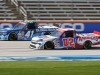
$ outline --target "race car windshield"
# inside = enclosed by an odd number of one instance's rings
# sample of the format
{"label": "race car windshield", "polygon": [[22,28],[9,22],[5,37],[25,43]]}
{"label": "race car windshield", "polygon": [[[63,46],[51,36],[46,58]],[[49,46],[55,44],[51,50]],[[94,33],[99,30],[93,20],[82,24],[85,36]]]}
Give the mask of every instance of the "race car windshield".
{"label": "race car windshield", "polygon": [[63,33],[59,31],[55,31],[50,34],[51,36],[60,37],[60,35]]}
{"label": "race car windshield", "polygon": [[15,29],[22,29],[25,25],[26,24],[21,24],[19,23],[15,25],[14,28]]}

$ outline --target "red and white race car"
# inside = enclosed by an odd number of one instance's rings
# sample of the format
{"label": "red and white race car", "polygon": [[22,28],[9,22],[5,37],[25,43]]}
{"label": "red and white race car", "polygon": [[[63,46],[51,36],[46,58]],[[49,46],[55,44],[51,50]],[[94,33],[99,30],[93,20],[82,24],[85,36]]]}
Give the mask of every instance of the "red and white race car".
{"label": "red and white race car", "polygon": [[69,49],[79,49],[84,48],[85,49],[89,49],[93,46],[91,45],[95,45],[100,44],[100,32],[94,31],[94,33],[82,34],[75,33],[77,32],[73,29],[69,28],[60,28],[58,29],[50,35],[42,36],[33,37],[30,44],[30,48],[37,49],[53,49],[58,48],[56,49],[61,48],[62,48],[66,49],[64,48]]}

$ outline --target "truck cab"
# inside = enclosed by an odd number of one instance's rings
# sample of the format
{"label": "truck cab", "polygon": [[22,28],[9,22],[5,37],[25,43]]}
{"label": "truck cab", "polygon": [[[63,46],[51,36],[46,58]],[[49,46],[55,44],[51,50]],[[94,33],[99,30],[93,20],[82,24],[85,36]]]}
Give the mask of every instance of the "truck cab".
{"label": "truck cab", "polygon": [[76,41],[74,40],[76,40],[75,36],[76,38],[76,34],[75,30],[67,30],[63,31],[63,32],[59,38],[60,46],[63,47],[67,48],[71,47],[75,48],[75,45]]}

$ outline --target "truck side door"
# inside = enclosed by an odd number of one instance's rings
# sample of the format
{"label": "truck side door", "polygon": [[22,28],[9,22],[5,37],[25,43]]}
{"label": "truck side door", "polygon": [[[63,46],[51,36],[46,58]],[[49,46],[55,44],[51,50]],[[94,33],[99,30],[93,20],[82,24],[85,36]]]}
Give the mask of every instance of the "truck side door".
{"label": "truck side door", "polygon": [[34,33],[35,35],[35,31],[37,27],[36,28],[36,23],[35,22],[33,23],[28,23],[25,31],[26,32],[25,37],[27,40],[31,40],[33,36]]}
{"label": "truck side door", "polygon": [[34,24],[35,23],[27,23],[27,24],[22,30],[21,29],[19,33],[21,36],[20,35],[19,40],[32,40],[30,39],[34,36],[32,35],[35,34],[35,30],[36,28]]}
{"label": "truck side door", "polygon": [[69,30],[71,31],[65,31],[60,37],[60,46],[65,48],[74,47],[75,47],[75,37],[74,39],[75,34],[73,30]]}

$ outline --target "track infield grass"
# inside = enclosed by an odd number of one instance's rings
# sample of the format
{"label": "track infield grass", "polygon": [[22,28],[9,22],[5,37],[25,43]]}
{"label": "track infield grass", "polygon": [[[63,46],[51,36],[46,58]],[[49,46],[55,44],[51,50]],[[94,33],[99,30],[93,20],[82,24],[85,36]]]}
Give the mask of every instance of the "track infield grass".
{"label": "track infield grass", "polygon": [[1,62],[0,63],[0,75],[100,75],[100,61],[3,61]]}

